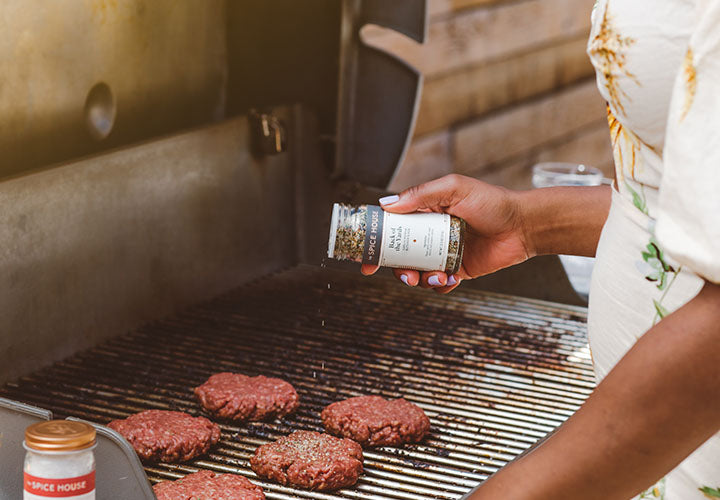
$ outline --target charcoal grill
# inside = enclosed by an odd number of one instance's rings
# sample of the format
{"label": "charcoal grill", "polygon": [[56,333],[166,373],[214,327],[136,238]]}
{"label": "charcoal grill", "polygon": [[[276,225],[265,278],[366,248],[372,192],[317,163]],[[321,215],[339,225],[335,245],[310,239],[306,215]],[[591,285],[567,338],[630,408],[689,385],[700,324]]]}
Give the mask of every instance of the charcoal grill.
{"label": "charcoal grill", "polygon": [[[416,499],[459,499],[476,485],[557,427],[580,406],[595,385],[585,337],[585,309],[473,290],[459,290],[448,297],[407,288],[387,277],[367,278],[336,269],[301,266],[263,278],[174,317],[150,324],[4,386],[0,394],[52,410],[57,417],[73,416],[101,423],[147,409],[170,409],[202,414],[190,390],[214,373],[225,370],[282,377],[293,383],[302,398],[299,413],[278,421],[237,425],[222,423],[222,440],[208,455],[186,464],[145,464],[145,471],[152,482],[177,478],[200,469],[242,474],[264,487],[269,499],[313,498]],[[422,444],[395,448],[378,448],[365,451],[365,472],[357,486],[334,493],[307,492],[258,479],[247,464],[256,447],[298,429],[321,430],[320,410],[335,400],[366,394],[405,398],[422,406],[432,421],[432,432]]]}

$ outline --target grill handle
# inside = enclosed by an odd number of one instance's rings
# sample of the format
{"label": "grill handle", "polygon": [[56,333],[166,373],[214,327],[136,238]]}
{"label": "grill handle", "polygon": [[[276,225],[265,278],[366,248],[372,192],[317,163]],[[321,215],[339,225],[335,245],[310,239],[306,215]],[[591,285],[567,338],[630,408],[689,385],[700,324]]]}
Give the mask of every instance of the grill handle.
{"label": "grill handle", "polygon": [[421,94],[422,76],[418,70],[393,55],[365,44],[360,37],[360,29],[367,24],[377,24],[400,32],[420,42],[425,41],[427,26],[427,0],[344,0],[342,14],[340,76],[336,162],[336,177],[348,178],[366,186],[385,189],[405,156],[412,137]]}

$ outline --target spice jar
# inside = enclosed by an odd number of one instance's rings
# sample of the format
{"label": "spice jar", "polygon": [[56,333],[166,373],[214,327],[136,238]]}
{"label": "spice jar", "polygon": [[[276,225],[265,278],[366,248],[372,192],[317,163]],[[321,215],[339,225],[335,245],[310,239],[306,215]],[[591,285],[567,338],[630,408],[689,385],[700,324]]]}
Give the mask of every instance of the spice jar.
{"label": "spice jar", "polygon": [[48,498],[58,498],[78,500],[95,500],[95,460],[93,451],[96,446],[96,433],[94,428],[86,423],[62,420],[54,420],[35,424],[26,428],[24,446],[27,451],[24,464],[24,500],[44,500]]}
{"label": "spice jar", "polygon": [[344,260],[379,266],[426,271],[443,271],[450,275],[459,271],[462,261],[466,223],[461,219],[447,214],[428,213],[396,214],[383,211],[379,206],[369,205],[354,206],[336,203],[333,208],[328,248],[328,257],[338,260]]}

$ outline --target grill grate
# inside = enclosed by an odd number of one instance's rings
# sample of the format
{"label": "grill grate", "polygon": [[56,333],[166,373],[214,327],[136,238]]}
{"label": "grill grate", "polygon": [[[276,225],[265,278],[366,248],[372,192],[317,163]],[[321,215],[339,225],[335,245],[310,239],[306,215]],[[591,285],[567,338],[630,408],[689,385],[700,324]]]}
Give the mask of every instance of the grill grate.
{"label": "grill grate", "polygon": [[[222,440],[208,455],[183,465],[157,464],[145,466],[151,482],[177,478],[201,468],[243,474],[265,488],[268,499],[432,499],[456,499],[559,425],[579,407],[595,385],[585,335],[585,309],[470,290],[459,290],[447,296],[409,289],[382,277],[366,278],[343,272],[302,266],[261,280],[167,320],[153,323],[3,387],[0,394],[52,410],[57,417],[74,416],[102,423],[147,409],[174,409],[200,414],[190,389],[220,370],[282,377],[294,384],[301,397],[301,407],[297,414],[275,422],[238,425],[221,424]],[[420,405],[432,420],[432,433],[421,445],[365,450],[365,473],[355,487],[330,494],[297,490],[257,479],[247,463],[256,446],[298,429],[322,430],[318,415],[324,406],[336,400],[364,394],[403,397]]]}

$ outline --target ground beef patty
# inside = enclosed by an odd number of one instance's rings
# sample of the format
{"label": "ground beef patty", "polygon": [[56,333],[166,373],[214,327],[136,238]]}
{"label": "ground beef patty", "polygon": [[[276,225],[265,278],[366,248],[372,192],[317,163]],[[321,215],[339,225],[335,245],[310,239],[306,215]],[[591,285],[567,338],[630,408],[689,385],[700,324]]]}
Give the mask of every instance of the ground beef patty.
{"label": "ground beef patty", "polygon": [[184,412],[156,410],[149,410],[131,416],[125,419],[112,421],[107,425],[123,435],[132,445],[142,459],[148,461],[156,461],[175,462],[188,460],[207,452],[220,438],[220,427],[203,417],[194,417]]}
{"label": "ground beef patty", "polygon": [[395,446],[405,443],[411,443],[421,441],[430,429],[430,421],[422,409],[416,405],[403,399],[387,400],[379,396],[361,396],[334,403],[328,406],[322,411],[321,418],[326,429],[334,434],[355,440],[365,446]]}
{"label": "ground beef patty", "polygon": [[297,431],[274,442],[259,447],[250,461],[252,469],[260,476],[275,480],[284,485],[289,484],[312,490],[333,490],[355,484],[363,470],[363,455],[361,446],[353,441],[311,431]]}
{"label": "ground beef patty", "polygon": [[262,376],[252,377],[240,374],[228,373],[220,373],[212,376],[202,385],[193,389],[203,408],[217,417],[242,421],[246,420],[255,421],[284,416],[295,411],[299,405],[299,397],[292,385],[280,379]]}
{"label": "ground beef patty", "polygon": [[206,470],[202,470],[175,481],[164,481],[157,484],[152,488],[158,500],[196,500],[201,499],[224,500],[264,500],[265,496],[262,488],[252,483],[247,479],[241,476],[233,474],[218,474]]}

